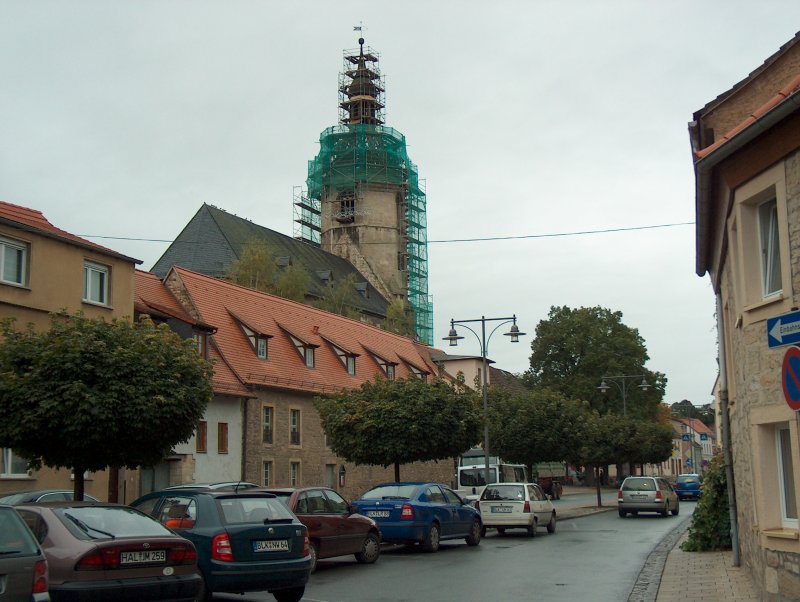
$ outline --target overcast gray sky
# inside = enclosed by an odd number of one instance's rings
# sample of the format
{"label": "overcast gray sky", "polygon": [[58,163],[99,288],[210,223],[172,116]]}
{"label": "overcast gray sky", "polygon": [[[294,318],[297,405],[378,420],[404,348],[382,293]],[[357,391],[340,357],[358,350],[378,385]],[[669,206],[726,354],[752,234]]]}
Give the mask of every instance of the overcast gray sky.
{"label": "overcast gray sky", "polygon": [[[795,0],[547,1],[368,2],[203,0],[72,1],[0,0],[0,199],[41,210],[54,225],[139,259],[149,269],[204,201],[291,236],[293,187],[305,184],[307,163],[317,152],[320,131],[337,122],[337,88],[343,49],[357,47],[355,26],[363,23],[366,42],[380,54],[387,85],[387,123],[406,135],[411,156],[427,186],[429,240],[556,234],[694,222],[693,172],[687,129],[692,113],[745,77],[800,29],[800,3]],[[640,331],[650,353],[648,368],[668,375],[667,402],[709,403],[716,372],[714,298],[708,279],[694,275],[694,225],[617,232],[479,242],[430,242],[429,267],[437,346],[454,319],[517,315],[526,337],[515,346],[499,333],[489,341],[489,355],[501,368],[519,373],[528,367],[533,330],[553,305],[600,306],[623,312],[623,323]],[[477,340],[467,337],[457,351],[479,354]]]}

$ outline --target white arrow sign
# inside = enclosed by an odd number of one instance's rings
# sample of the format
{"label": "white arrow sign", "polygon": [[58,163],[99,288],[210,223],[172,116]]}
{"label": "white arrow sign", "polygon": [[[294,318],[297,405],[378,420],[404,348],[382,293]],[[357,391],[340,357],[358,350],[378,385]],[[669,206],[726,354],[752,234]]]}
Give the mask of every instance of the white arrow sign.
{"label": "white arrow sign", "polygon": [[784,325],[779,318],[773,326],[769,333],[770,336],[780,342],[782,342],[782,337],[800,332],[800,322],[795,321]]}

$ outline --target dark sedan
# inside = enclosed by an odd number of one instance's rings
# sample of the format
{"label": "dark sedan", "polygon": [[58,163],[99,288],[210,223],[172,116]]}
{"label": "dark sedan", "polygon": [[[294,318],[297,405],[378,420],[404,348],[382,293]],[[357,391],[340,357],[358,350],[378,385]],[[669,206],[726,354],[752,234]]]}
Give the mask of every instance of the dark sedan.
{"label": "dark sedan", "polygon": [[380,527],[382,541],[409,544],[420,543],[424,551],[437,552],[441,540],[454,539],[465,539],[468,545],[477,546],[481,541],[482,521],[480,511],[445,486],[437,483],[409,482],[396,482],[378,485],[364,493],[353,505],[360,513],[374,519]]}
{"label": "dark sedan", "polygon": [[354,512],[348,502],[333,489],[325,487],[307,487],[305,488],[284,488],[267,490],[277,496],[292,510],[309,530],[309,536],[311,545],[312,571],[316,568],[317,558],[321,559],[353,554],[358,562],[367,564],[374,563],[380,555],[380,532],[375,520]]}
{"label": "dark sedan", "polygon": [[196,551],[192,543],[174,533],[148,516],[127,506],[65,501],[22,505],[15,507],[39,542],[48,560],[51,598],[53,602],[132,601],[178,600],[190,602],[199,594],[202,581],[198,572]]}
{"label": "dark sedan", "polygon": [[237,593],[268,590],[280,602],[299,602],[303,595],[311,567],[309,540],[306,527],[272,494],[251,489],[239,490],[179,489],[153,492],[136,499],[131,506],[148,514],[195,544],[198,552],[198,564],[204,580],[206,598],[210,598],[213,591]]}
{"label": "dark sedan", "polygon": [[[66,501],[74,499],[72,490],[56,489],[44,489],[38,490],[21,491],[4,493],[0,499],[0,504],[18,505],[27,503],[44,502]],[[84,501],[98,502],[98,499],[88,494],[84,493]]]}

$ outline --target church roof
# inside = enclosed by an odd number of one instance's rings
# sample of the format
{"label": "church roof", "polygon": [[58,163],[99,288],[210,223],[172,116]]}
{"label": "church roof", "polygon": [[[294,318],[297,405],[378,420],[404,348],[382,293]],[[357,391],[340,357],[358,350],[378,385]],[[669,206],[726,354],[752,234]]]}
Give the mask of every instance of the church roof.
{"label": "church roof", "polygon": [[351,293],[350,305],[362,312],[384,318],[389,303],[350,262],[343,258],[327,252],[316,246],[290,237],[204,203],[195,215],[152,268],[152,272],[163,278],[172,266],[178,266],[216,278],[224,277],[229,266],[238,259],[244,246],[254,239],[262,241],[269,247],[279,264],[289,262],[303,267],[309,273],[309,297],[323,298],[329,278],[336,282],[354,273],[357,283],[362,283],[363,293],[355,289]]}

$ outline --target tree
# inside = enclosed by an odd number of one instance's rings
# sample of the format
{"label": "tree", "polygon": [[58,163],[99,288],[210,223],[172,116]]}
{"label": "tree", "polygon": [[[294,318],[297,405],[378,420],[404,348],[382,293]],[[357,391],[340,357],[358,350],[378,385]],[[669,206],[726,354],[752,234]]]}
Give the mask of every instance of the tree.
{"label": "tree", "polygon": [[623,405],[621,392],[612,384],[606,395],[597,390],[603,376],[643,374],[652,388],[644,392],[635,385],[627,389],[625,409],[628,415],[654,419],[666,386],[666,377],[662,374],[643,368],[649,358],[644,342],[637,330],[622,323],[622,313],[599,307],[573,309],[564,307],[551,307],[547,320],[539,322],[531,348],[530,368],[525,375],[526,385],[531,388],[545,387],[559,392],[567,398],[587,401],[591,408],[603,414],[610,410],[622,415]]}
{"label": "tree", "polygon": [[52,316],[50,330],[37,332],[30,326],[25,330],[14,330],[13,320],[4,320],[0,325],[0,446],[12,448],[36,467],[72,468],[75,476],[75,499],[83,499],[84,471],[153,465],[169,455],[174,445],[191,437],[212,396],[212,366],[199,356],[192,340],[182,340],[165,325],[155,326],[148,318],[135,323],[123,320],[110,321],[62,314]]}
{"label": "tree", "polygon": [[351,297],[353,293],[355,285],[355,275],[351,273],[336,282],[331,278],[328,283],[322,298],[317,301],[314,305],[320,309],[354,319],[358,318],[360,314],[350,303]]}
{"label": "tree", "polygon": [[356,389],[347,389],[314,399],[331,448],[337,455],[357,464],[380,465],[384,467],[394,465],[395,480],[400,481],[400,464],[421,461],[437,460],[455,457],[468,449],[481,438],[482,419],[476,396],[472,391],[458,384],[454,386],[440,379],[429,384],[417,377],[392,381],[377,377]]}
{"label": "tree", "polygon": [[306,294],[309,288],[309,276],[307,271],[303,268],[295,264],[291,264],[281,270],[277,277],[274,288],[274,293],[279,296],[298,302],[304,302]]}
{"label": "tree", "polygon": [[388,306],[384,326],[386,330],[405,336],[415,337],[415,323],[413,310],[412,312],[406,302],[399,298],[394,298]]}
{"label": "tree", "polygon": [[574,460],[574,450],[579,447],[580,424],[588,412],[582,404],[564,398],[561,394],[543,389],[520,395],[510,395],[492,389],[490,403],[490,440],[492,444],[492,451],[507,461],[526,464],[529,468],[538,462]]}
{"label": "tree", "polygon": [[227,279],[236,284],[264,292],[273,293],[274,289],[277,270],[274,258],[269,248],[262,240],[252,239],[243,246],[239,258],[230,265],[227,274]]}

